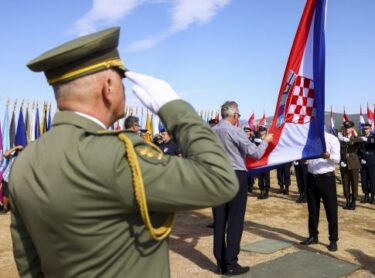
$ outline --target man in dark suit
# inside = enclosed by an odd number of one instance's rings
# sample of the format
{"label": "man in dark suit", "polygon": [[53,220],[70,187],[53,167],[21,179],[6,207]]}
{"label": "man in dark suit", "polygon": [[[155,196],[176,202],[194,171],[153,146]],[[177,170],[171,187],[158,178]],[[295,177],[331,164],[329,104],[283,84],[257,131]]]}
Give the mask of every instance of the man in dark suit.
{"label": "man in dark suit", "polygon": [[361,180],[363,193],[365,194],[361,202],[364,203],[368,202],[375,205],[375,134],[371,133],[371,124],[367,123],[363,127],[363,136],[361,137],[363,141],[360,148],[359,153],[360,161],[362,166],[361,171]]}

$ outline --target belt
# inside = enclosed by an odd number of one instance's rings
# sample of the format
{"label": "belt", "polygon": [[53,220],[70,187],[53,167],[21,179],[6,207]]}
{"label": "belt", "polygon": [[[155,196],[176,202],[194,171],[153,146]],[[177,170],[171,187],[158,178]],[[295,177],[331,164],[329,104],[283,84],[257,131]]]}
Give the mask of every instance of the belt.
{"label": "belt", "polygon": [[335,175],[334,171],[330,172],[319,174],[307,173],[310,175],[316,178],[321,177],[334,177]]}

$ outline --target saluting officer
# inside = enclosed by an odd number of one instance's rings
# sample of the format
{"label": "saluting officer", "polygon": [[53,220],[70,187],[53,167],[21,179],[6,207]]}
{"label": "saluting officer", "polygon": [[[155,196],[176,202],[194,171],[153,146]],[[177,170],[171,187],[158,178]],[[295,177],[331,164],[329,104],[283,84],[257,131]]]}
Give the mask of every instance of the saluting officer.
{"label": "saluting officer", "polygon": [[[21,277],[169,277],[168,243],[166,239],[171,229],[175,211],[217,206],[231,200],[238,191],[238,182],[229,160],[215,134],[188,103],[181,100],[168,83],[152,77],[127,71],[117,51],[120,28],[112,28],[76,39],[43,54],[27,64],[32,71],[44,71],[49,83],[53,88],[59,110],[54,117],[52,129],[24,150],[16,160],[11,173],[10,193],[14,206],[11,223],[11,231],[16,264]],[[133,88],[134,93],[149,110],[157,114],[179,144],[184,158],[166,155],[133,132],[122,131],[114,132],[105,130],[124,115],[125,99],[123,80],[126,73],[127,78],[135,84]]]}
{"label": "saluting officer", "polygon": [[340,170],[342,178],[343,188],[344,195],[346,199],[346,203],[343,209],[355,210],[356,206],[356,200],[358,196],[358,182],[359,170],[361,167],[358,156],[358,150],[361,144],[359,144],[362,140],[353,134],[354,127],[354,123],[351,121],[345,121],[343,124],[343,132],[338,134],[338,138],[340,142],[340,156],[341,154]]}
{"label": "saluting officer", "polygon": [[361,173],[361,178],[362,188],[365,195],[362,201],[364,203],[368,202],[375,205],[375,134],[371,134],[371,124],[367,123],[363,127],[363,136],[361,137],[364,142],[362,144],[359,152],[360,156],[361,166],[362,164]]}

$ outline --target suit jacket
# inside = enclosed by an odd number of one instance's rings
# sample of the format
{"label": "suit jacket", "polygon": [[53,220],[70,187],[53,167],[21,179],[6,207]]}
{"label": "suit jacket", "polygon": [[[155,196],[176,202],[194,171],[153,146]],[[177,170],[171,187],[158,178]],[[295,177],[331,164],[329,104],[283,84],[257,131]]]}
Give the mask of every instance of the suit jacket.
{"label": "suit jacket", "polygon": [[[21,277],[169,277],[168,240],[156,241],[152,239],[141,218],[138,205],[134,197],[133,182],[123,143],[119,140],[116,133],[103,134],[96,131],[104,129],[92,121],[73,112],[58,112],[54,118],[52,129],[27,147],[16,160],[10,176],[10,190],[14,211],[11,222],[11,230],[15,260]],[[207,124],[203,122],[190,105],[180,100],[165,104],[158,114],[181,148],[184,158],[160,154],[134,133],[125,133],[134,145],[144,182],[148,205],[153,225],[157,227],[164,223],[167,213],[171,212],[217,206],[232,199],[238,190],[238,182],[229,160],[217,138]]]}

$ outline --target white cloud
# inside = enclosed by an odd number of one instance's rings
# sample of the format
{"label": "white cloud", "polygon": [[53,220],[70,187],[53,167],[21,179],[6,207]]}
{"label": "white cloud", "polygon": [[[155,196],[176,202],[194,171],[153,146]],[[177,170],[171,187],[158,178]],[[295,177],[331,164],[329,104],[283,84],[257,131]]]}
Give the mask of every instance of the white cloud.
{"label": "white cloud", "polygon": [[180,31],[187,29],[191,25],[196,24],[198,25],[208,23],[218,12],[221,9],[231,2],[231,0],[175,0],[172,15],[172,25],[170,30],[172,33]]}
{"label": "white cloud", "polygon": [[162,40],[176,33],[187,29],[192,25],[199,25],[206,24],[216,16],[220,9],[224,8],[228,4],[233,0],[174,0],[171,2],[173,6],[171,15],[172,21],[170,28],[166,31],[161,33],[132,43],[127,47],[126,46],[125,51],[138,51],[148,49],[153,47],[159,43]]}
{"label": "white cloud", "polygon": [[74,28],[73,32],[79,34],[77,35],[82,35],[94,32],[96,31],[96,24],[113,24],[123,18],[134,10],[139,6],[144,3],[144,0],[93,0],[93,5],[90,11],[83,16],[74,23]]}
{"label": "white cloud", "polygon": [[172,6],[171,11],[171,24],[168,29],[129,44],[125,49],[126,52],[143,50],[151,48],[158,44],[162,40],[178,32],[185,30],[193,25],[199,25],[206,24],[216,16],[218,12],[233,0],[93,0],[93,4],[90,10],[73,24],[73,29],[71,32],[81,35],[96,32],[96,25],[107,25],[114,24],[128,15],[137,8],[143,4],[155,4],[168,3]]}
{"label": "white cloud", "polygon": [[140,40],[134,42],[127,45],[124,50],[127,52],[138,51],[147,49],[151,48],[157,44],[164,38],[165,38],[165,35],[154,35],[156,36],[151,36],[147,38]]}

